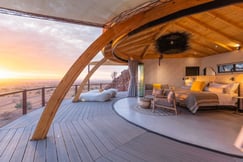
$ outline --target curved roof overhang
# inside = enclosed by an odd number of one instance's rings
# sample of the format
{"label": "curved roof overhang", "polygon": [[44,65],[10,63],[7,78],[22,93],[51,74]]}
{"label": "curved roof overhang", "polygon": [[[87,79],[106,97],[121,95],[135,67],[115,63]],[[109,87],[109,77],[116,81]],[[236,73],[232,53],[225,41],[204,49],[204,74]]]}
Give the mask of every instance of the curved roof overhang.
{"label": "curved roof overhang", "polygon": [[0,1],[0,13],[37,18],[53,20],[80,24],[92,26],[103,27],[110,22],[116,17],[122,13],[127,12],[132,10],[138,6],[147,6],[147,4],[158,2],[158,0],[121,0],[117,1],[111,0],[101,0],[103,1],[97,0],[50,0],[52,1],[42,0],[8,0],[6,1]]}

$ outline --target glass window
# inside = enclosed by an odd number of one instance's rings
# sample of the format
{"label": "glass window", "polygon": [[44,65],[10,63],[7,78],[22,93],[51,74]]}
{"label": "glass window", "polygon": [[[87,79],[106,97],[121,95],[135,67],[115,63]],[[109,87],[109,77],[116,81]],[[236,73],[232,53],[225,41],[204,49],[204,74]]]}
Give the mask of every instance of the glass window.
{"label": "glass window", "polygon": [[243,72],[243,62],[238,62],[240,63],[225,64],[218,65],[218,72],[220,73],[235,72]]}
{"label": "glass window", "polygon": [[219,65],[218,68],[218,72],[220,73],[229,72],[233,72],[234,70],[234,65],[232,64],[222,64],[224,65]]}
{"label": "glass window", "polygon": [[243,71],[243,63],[236,63],[235,66],[235,71]]}

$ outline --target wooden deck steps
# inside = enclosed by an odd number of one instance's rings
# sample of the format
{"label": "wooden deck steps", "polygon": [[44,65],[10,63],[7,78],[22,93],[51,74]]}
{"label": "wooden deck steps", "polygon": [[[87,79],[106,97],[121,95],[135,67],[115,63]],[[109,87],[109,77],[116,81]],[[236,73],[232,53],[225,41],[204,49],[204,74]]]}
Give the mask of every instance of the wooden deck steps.
{"label": "wooden deck steps", "polygon": [[80,161],[89,162],[93,161],[102,162],[106,161],[108,162],[113,161],[117,162],[130,161],[137,162],[150,161],[215,161],[213,162],[233,161],[240,162],[240,158],[233,157],[213,152],[173,141],[149,132],[133,125],[121,118],[113,111],[112,104],[115,100],[107,102],[87,102],[73,103],[70,101],[66,101],[62,104],[48,133],[47,139],[39,141],[29,141],[42,111],[41,109],[26,115],[6,126],[0,129],[0,161],[44,161],[48,162],[67,161]]}

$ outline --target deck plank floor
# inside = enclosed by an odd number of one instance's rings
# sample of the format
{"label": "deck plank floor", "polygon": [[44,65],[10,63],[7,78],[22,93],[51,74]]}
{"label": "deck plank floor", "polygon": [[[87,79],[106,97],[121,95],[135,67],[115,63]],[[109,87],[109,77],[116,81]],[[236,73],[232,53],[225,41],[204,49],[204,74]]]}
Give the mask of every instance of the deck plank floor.
{"label": "deck plank floor", "polygon": [[[119,162],[127,161],[140,162],[147,161],[151,162],[155,161],[198,161],[241,162],[242,158],[229,156],[174,141],[147,131],[128,122],[117,115],[112,108],[112,105],[119,97],[107,102],[87,102],[73,103],[68,100],[63,102],[59,109],[50,129],[48,133],[47,139],[39,141],[31,141],[30,139],[42,111],[42,109],[36,111],[28,114],[1,128],[0,129],[0,161],[45,161],[49,162],[62,161],[80,161],[89,162],[87,161],[108,162],[112,161]],[[125,96],[123,93],[120,97]]]}

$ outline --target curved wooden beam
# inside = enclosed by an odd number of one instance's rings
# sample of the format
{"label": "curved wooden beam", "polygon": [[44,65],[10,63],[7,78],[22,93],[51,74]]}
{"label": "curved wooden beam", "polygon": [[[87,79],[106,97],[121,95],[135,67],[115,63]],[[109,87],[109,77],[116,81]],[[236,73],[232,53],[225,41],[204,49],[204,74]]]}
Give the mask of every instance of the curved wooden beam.
{"label": "curved wooden beam", "polygon": [[79,101],[79,97],[82,92],[83,89],[85,85],[90,78],[97,69],[108,59],[106,58],[104,58],[98,62],[86,76],[81,83],[79,88],[73,100],[73,102],[77,102]]}
{"label": "curved wooden beam", "polygon": [[189,0],[191,1],[185,0],[172,0],[161,5],[157,6],[152,9],[139,13],[128,19],[113,26],[105,32],[93,42],[75,62],[68,71],[63,78],[52,95],[43,112],[39,121],[32,137],[32,140],[36,140],[45,139],[52,122],[59,107],[63,99],[71,86],[83,70],[87,65],[100,50],[107,44],[113,40],[117,38],[123,34],[126,34],[135,29],[152,21],[165,16],[169,15],[178,11],[209,2],[211,2],[214,0]]}

